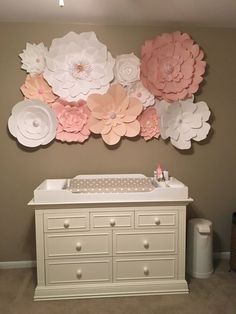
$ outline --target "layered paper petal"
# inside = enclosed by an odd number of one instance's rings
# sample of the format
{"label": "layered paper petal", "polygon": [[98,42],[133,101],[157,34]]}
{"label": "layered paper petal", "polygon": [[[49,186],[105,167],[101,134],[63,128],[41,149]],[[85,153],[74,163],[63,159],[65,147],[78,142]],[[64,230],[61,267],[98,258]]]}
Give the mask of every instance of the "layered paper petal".
{"label": "layered paper petal", "polygon": [[8,127],[11,134],[23,145],[29,147],[36,147],[40,145],[45,145],[51,142],[55,138],[57,125],[57,120],[55,114],[51,108],[47,105],[38,100],[26,100],[18,103],[14,106],[12,110],[12,114],[8,121]]}
{"label": "layered paper petal", "polygon": [[[87,103],[88,107],[91,111],[91,116],[89,120],[89,126],[92,133],[101,134],[103,139],[106,144],[111,145],[117,144],[120,140],[122,136],[133,137],[139,134],[140,130],[140,125],[137,119],[137,117],[141,112],[143,108],[139,100],[135,98],[127,96],[126,91],[121,85],[115,84],[110,87],[110,88],[106,94],[102,95],[95,94],[88,97]],[[108,98],[110,102],[108,106],[107,99]]]}
{"label": "layered paper petal", "polygon": [[172,145],[180,149],[189,149],[191,146],[191,140],[200,141],[206,138],[208,134],[210,129],[210,125],[206,122],[210,116],[210,110],[205,102],[201,102],[193,103],[193,98],[192,98],[181,101],[178,101],[173,103],[169,103],[164,100],[158,102],[155,106],[160,117],[160,129],[161,137],[164,139],[170,138]]}
{"label": "layered paper petal", "polygon": [[113,69],[115,61],[107,50],[107,47],[98,40],[94,32],[89,32],[77,34],[73,32],[70,32],[62,38],[54,39],[46,57],[46,65],[44,73],[43,72],[44,77],[51,86],[54,93],[63,99],[70,102],[73,101],[86,100],[89,95],[94,93],[103,94],[108,90],[110,82],[113,80],[114,76]]}
{"label": "layered paper petal", "polygon": [[141,80],[144,86],[155,96],[159,99],[163,99],[169,102],[173,102],[187,98],[197,91],[202,80],[203,80],[202,76],[205,72],[206,62],[202,61],[204,54],[197,44],[195,44],[188,34],[177,32],[167,34],[163,34],[155,38],[144,43],[141,53]]}
{"label": "layered paper petal", "polygon": [[26,45],[26,49],[23,50],[23,53],[19,54],[20,57],[22,61],[22,65],[21,68],[25,70],[32,75],[39,74],[40,74],[44,71],[45,67],[45,58],[47,54],[48,50],[47,49],[44,45],[43,43],[37,44],[39,45],[27,43]]}
{"label": "layered paper petal", "polygon": [[87,107],[85,101],[73,102],[67,102],[61,99],[52,104],[52,108],[56,114],[58,122],[58,125],[56,135],[56,139],[65,142],[78,142],[82,143],[89,138],[90,134],[88,123],[89,115],[90,117],[90,112]]}
{"label": "layered paper petal", "polygon": [[51,88],[48,84],[44,79],[42,75],[43,74],[37,74],[33,76],[27,75],[25,83],[20,88],[24,96],[28,99],[37,99],[49,105],[53,102],[59,97],[54,94],[53,93]]}

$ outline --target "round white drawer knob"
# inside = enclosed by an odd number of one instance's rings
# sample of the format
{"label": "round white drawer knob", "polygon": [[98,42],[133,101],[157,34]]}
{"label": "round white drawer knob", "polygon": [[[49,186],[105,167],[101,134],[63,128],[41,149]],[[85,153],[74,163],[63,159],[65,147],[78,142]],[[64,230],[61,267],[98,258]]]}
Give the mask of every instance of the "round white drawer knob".
{"label": "round white drawer knob", "polygon": [[158,225],[160,224],[160,218],[159,217],[155,217],[154,220],[155,224]]}
{"label": "round white drawer knob", "polygon": [[79,251],[82,249],[82,246],[80,242],[79,241],[76,245],[76,250]]}
{"label": "round white drawer knob", "polygon": [[76,274],[78,279],[80,279],[82,276],[82,272],[79,268],[79,270],[77,270]]}
{"label": "round white drawer knob", "polygon": [[149,247],[149,242],[146,240],[143,241],[144,248],[148,249]]}
{"label": "round white drawer knob", "polygon": [[111,218],[113,219],[110,219],[110,224],[112,227],[116,225],[114,224],[116,224],[115,219]]}
{"label": "round white drawer knob", "polygon": [[149,270],[147,266],[146,265],[143,269],[144,273],[144,275],[147,275],[145,276],[149,275]]}
{"label": "round white drawer knob", "polygon": [[70,224],[69,225],[69,220],[65,220],[64,223],[64,228],[69,228]]}

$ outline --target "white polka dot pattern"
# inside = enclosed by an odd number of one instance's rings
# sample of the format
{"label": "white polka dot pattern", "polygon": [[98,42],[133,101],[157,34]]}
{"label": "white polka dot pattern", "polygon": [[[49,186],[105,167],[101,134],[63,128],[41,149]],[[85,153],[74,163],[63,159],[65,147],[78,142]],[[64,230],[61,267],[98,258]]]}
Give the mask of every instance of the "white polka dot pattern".
{"label": "white polka dot pattern", "polygon": [[152,183],[152,178],[99,178],[97,179],[71,179],[69,189],[74,193],[119,193],[140,192],[148,192],[154,190],[155,188]]}

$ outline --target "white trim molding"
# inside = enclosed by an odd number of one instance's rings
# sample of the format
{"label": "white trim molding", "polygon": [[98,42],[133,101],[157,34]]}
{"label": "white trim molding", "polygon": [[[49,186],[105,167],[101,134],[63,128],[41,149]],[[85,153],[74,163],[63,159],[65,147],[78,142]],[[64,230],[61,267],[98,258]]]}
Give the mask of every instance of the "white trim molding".
{"label": "white trim molding", "polygon": [[8,261],[4,262],[0,262],[0,269],[9,269],[26,268],[31,268],[36,267],[36,261]]}

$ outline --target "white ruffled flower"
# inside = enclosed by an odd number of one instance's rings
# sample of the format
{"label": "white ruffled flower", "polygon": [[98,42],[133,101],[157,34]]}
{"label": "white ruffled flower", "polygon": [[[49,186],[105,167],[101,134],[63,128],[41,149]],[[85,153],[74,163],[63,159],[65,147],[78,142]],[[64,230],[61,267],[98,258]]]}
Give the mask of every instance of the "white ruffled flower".
{"label": "white ruffled flower", "polygon": [[185,100],[172,103],[169,103],[164,100],[156,103],[157,111],[160,117],[160,127],[161,137],[164,139],[170,138],[172,145],[180,149],[189,149],[191,146],[191,140],[200,141],[206,138],[210,129],[210,125],[206,122],[210,116],[210,111],[206,103],[202,101],[201,102],[193,103],[193,97]]}
{"label": "white ruffled flower", "polygon": [[54,139],[56,135],[57,121],[56,116],[53,110],[46,104],[38,100],[25,100],[18,103],[14,106],[12,110],[12,114],[8,121],[8,127],[11,134],[23,145],[29,147],[36,147],[40,145],[46,145]]}
{"label": "white ruffled flower", "polygon": [[132,97],[138,98],[143,105],[144,108],[154,105],[155,101],[155,97],[145,88],[141,81],[138,81],[133,84],[127,87],[128,94],[131,98]]}
{"label": "white ruffled flower", "polygon": [[51,86],[54,93],[67,101],[77,101],[81,99],[86,100],[89,95],[94,93],[101,94],[105,94],[114,76],[113,72],[114,62],[115,62],[105,45],[99,42],[94,32],[88,32],[77,34],[73,32],[70,32],[62,38],[55,39],[53,40],[46,59],[46,67],[43,76]]}
{"label": "white ruffled flower", "polygon": [[45,57],[47,53],[47,49],[44,45],[43,43],[38,44],[33,44],[27,43],[26,45],[26,49],[23,50],[23,53],[19,54],[19,55],[22,60],[22,64],[21,68],[25,70],[32,75],[39,74],[40,74],[44,71],[45,67]]}
{"label": "white ruffled flower", "polygon": [[140,62],[139,58],[132,53],[128,54],[124,54],[116,57],[116,60],[114,70],[115,78],[116,82],[117,82],[122,85],[125,86],[129,85],[139,80],[140,76]]}

